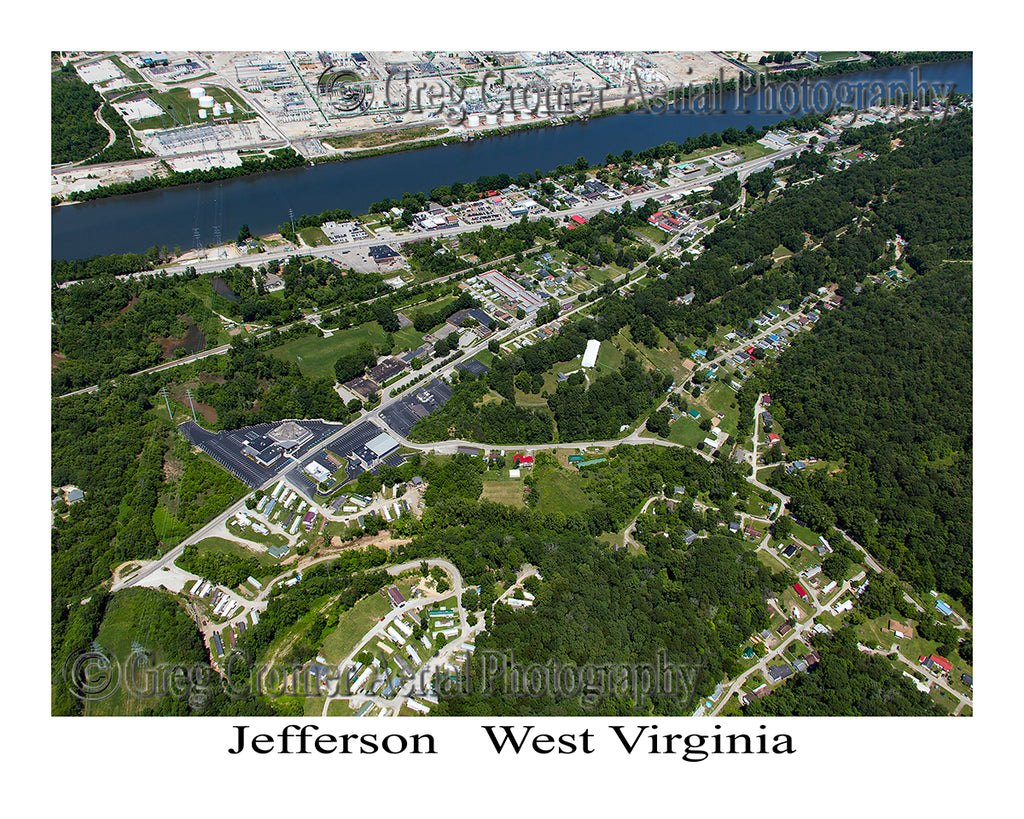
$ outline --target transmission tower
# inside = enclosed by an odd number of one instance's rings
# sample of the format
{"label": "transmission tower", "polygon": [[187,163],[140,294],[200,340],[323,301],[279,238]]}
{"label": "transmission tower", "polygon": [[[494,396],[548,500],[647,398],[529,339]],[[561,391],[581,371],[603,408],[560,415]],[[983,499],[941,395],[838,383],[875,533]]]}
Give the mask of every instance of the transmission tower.
{"label": "transmission tower", "polygon": [[166,387],[161,387],[161,393],[165,399],[165,401],[169,416],[169,417],[173,422],[173,415],[170,408],[169,403],[169,399],[167,393]]}
{"label": "transmission tower", "polygon": [[221,223],[221,192],[219,184],[215,194],[214,209],[213,244],[215,247],[221,245]]}
{"label": "transmission tower", "polygon": [[187,390],[187,395],[189,399],[192,411],[194,422],[198,423],[195,410],[193,401],[190,389]]}

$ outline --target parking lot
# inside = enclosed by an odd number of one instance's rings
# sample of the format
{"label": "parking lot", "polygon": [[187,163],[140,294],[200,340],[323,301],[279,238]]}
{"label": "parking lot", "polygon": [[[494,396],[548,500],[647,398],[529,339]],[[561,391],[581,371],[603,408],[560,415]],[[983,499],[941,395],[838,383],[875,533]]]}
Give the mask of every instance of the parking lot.
{"label": "parking lot", "polygon": [[[282,457],[267,468],[242,454],[243,441],[263,435],[280,426],[280,422],[265,423],[225,432],[209,432],[193,422],[185,422],[178,427],[190,442],[205,452],[228,471],[252,488],[257,488],[282,472],[293,462],[290,458]],[[301,420],[300,424],[313,433],[313,437],[299,448],[295,455],[300,458],[337,430],[339,426],[317,421]]]}
{"label": "parking lot", "polygon": [[419,419],[428,415],[445,404],[451,398],[452,389],[445,383],[435,379],[409,396],[382,410],[381,414],[389,426],[402,437],[408,437],[408,433]]}

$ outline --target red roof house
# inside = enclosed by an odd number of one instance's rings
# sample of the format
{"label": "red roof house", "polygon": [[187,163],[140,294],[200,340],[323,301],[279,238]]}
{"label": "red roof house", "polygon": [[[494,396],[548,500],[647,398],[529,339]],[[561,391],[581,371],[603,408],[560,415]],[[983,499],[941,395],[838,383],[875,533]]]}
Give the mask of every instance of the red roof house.
{"label": "red roof house", "polygon": [[799,595],[803,599],[807,599],[807,593],[804,589],[798,582],[792,585],[794,589]]}
{"label": "red roof house", "polygon": [[570,219],[580,225],[585,224],[587,219],[578,214],[573,214]]}
{"label": "red roof house", "polygon": [[534,461],[533,456],[523,455],[516,453],[513,458],[514,462],[517,466],[520,465],[525,465],[532,466]]}

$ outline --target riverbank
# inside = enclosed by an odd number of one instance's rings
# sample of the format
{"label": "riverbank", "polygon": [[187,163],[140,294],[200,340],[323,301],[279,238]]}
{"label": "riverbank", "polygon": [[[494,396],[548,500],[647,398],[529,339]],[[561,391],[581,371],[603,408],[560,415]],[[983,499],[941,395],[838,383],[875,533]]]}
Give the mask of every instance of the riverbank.
{"label": "riverbank", "polygon": [[[638,91],[619,98],[602,98],[601,110],[589,110],[585,113],[567,113],[542,119],[490,126],[458,126],[459,132],[439,137],[430,135],[365,149],[342,149],[337,153],[308,159],[296,154],[285,164],[271,160],[260,162],[246,158],[241,168],[213,168],[209,170],[145,176],[131,181],[98,186],[88,191],[75,192],[63,197],[51,196],[53,206],[143,192],[163,188],[229,179],[306,165],[315,166],[395,154],[512,135],[517,133],[561,126],[649,109],[660,113],[658,106],[664,103],[671,114],[673,106],[686,106],[696,99],[708,99],[720,113],[729,113],[724,106],[730,95],[737,96],[738,79],[730,79],[722,83],[717,80],[681,89],[670,89],[665,100],[648,92],[646,98]],[[818,68],[784,70],[771,73],[767,65],[761,81],[768,85],[819,78],[826,78],[910,65],[924,65],[970,59],[973,52],[906,52],[900,54],[882,53],[865,62],[841,62]],[[434,130],[429,124],[416,124],[408,130]],[[333,149],[328,138],[324,141]]]}
{"label": "riverbank", "polygon": [[[605,165],[608,157],[673,142],[681,146],[705,133],[734,139],[737,131],[779,127],[787,114],[758,112],[655,115],[635,112],[622,115],[591,116],[587,121],[565,122],[562,127],[535,127],[488,138],[396,151],[358,161],[309,164],[265,174],[254,174],[209,185],[195,184],[88,201],[74,208],[51,208],[51,258],[79,259],[125,252],[145,253],[153,245],[189,248],[208,243],[212,236],[232,236],[246,223],[255,236],[277,232],[281,225],[302,214],[319,214],[329,210],[365,213],[375,204],[391,197],[400,202],[405,192],[421,191],[429,195],[436,188],[506,174],[513,177],[576,162],[582,155],[592,166]],[[966,60],[925,66],[920,73],[920,80],[970,93],[973,86],[972,63]],[[827,84],[889,85],[906,84],[909,72],[902,67],[821,80]]]}

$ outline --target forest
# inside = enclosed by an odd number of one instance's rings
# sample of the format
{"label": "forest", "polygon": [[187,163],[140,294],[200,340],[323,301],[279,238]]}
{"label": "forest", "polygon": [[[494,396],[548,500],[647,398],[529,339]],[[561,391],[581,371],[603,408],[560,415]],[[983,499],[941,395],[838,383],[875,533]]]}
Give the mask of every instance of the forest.
{"label": "forest", "polygon": [[66,64],[60,70],[51,73],[51,163],[55,165],[83,160],[103,149],[110,135],[95,119],[95,112],[104,104],[101,96],[89,85],[79,78],[70,64]]}
{"label": "forest", "polygon": [[[242,497],[246,488],[210,460],[194,454],[153,412],[157,380],[148,375],[106,387],[98,393],[53,400],[51,408],[51,485],[75,484],[85,492],[85,499],[70,506],[66,519],[56,515],[51,537],[52,597],[66,600],[86,595],[93,586],[109,578],[113,567],[128,560],[155,556],[161,539],[208,519]],[[159,506],[162,510],[159,531],[154,520]]]}
{"label": "forest", "polygon": [[791,457],[814,456],[843,462],[846,466],[836,476],[775,474],[772,482],[792,497],[792,513],[823,531],[836,524],[921,592],[936,588],[971,606],[972,529],[972,280],[970,264],[940,265],[898,290],[870,288],[844,302],[844,309],[825,314],[813,333],[798,338],[766,376],[765,382],[782,422]]}
{"label": "forest", "polygon": [[87,280],[66,289],[54,288],[51,294],[51,346],[60,363],[52,373],[53,392],[60,393],[91,385],[120,374],[144,369],[173,357],[172,350],[196,352],[214,344],[219,338],[220,322],[188,288],[186,283],[197,276],[192,272],[180,277],[168,278],[157,276],[121,281],[109,275]]}

